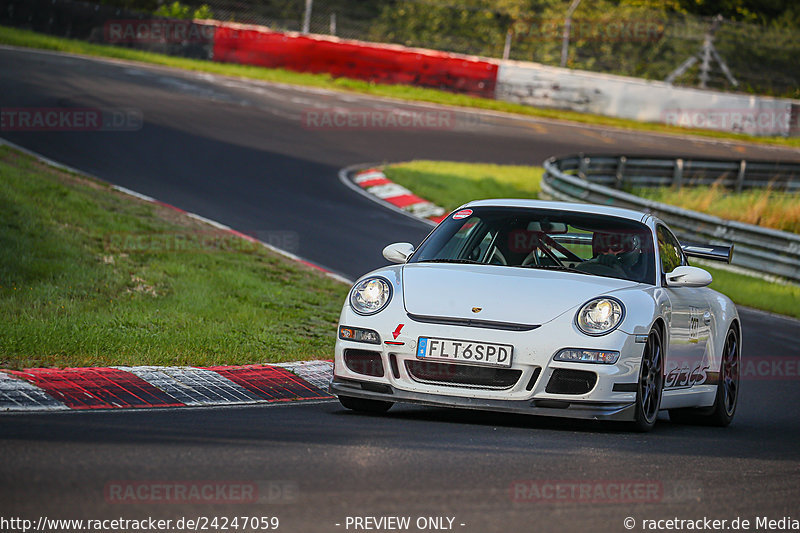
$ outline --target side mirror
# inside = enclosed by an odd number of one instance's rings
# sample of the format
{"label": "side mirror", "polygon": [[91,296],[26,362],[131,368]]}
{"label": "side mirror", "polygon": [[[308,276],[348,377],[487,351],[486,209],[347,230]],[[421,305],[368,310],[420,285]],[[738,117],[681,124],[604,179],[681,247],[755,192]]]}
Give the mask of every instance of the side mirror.
{"label": "side mirror", "polygon": [[393,263],[405,263],[415,250],[413,245],[409,243],[403,243],[402,242],[388,245],[384,248],[382,253],[384,258]]}
{"label": "side mirror", "polygon": [[666,282],[669,287],[704,287],[709,285],[712,281],[712,277],[710,273],[700,268],[689,266],[678,266],[671,272],[666,275]]}

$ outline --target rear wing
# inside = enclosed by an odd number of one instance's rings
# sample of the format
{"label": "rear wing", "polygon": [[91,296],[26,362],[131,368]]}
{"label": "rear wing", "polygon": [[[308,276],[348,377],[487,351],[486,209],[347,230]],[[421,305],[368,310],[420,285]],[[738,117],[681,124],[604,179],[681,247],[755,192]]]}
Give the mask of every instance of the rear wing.
{"label": "rear wing", "polygon": [[728,246],[692,243],[687,243],[681,242],[682,249],[687,256],[692,257],[729,263],[731,262],[733,251],[733,245]]}

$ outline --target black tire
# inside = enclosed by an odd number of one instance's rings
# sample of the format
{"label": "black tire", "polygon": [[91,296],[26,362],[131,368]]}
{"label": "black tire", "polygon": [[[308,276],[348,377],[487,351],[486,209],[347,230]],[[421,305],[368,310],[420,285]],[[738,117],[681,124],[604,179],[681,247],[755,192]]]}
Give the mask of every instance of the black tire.
{"label": "black tire", "polygon": [[646,432],[652,430],[658,417],[663,391],[663,346],[661,334],[657,327],[650,331],[643,353],[638,382],[636,401],[635,418],[632,425],[634,430],[641,432]]}
{"label": "black tire", "polygon": [[729,425],[732,421],[738,404],[741,351],[738,334],[733,327],[728,330],[723,350],[715,401],[710,408],[696,408],[674,409],[669,411],[671,422],[704,425],[724,427]]}
{"label": "black tire", "polygon": [[393,402],[374,400],[344,396],[339,396],[338,398],[341,404],[346,408],[355,411],[379,414],[388,411],[393,406]]}

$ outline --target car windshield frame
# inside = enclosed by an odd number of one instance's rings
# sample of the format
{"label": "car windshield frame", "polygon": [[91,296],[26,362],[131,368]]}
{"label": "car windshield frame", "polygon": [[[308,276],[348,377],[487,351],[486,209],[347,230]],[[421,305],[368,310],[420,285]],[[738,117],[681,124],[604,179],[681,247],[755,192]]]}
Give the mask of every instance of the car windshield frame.
{"label": "car windshield frame", "polygon": [[509,206],[470,207],[469,213],[459,212],[450,215],[436,227],[408,260],[408,264],[435,263],[474,264],[521,269],[562,271],[586,275],[621,279],[655,286],[657,278],[655,246],[651,229],[641,221],[607,214],[565,210]]}

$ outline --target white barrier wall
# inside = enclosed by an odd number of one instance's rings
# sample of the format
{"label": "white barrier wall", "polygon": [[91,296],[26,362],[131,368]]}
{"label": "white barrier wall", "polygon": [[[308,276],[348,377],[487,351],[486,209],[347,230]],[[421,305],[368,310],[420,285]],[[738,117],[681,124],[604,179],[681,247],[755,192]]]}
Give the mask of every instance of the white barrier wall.
{"label": "white barrier wall", "polygon": [[800,110],[800,101],[677,87],[661,82],[546,66],[541,64],[509,61],[499,61],[496,99],[536,106],[558,108],[642,121],[663,123],[680,126],[746,133],[756,135],[780,135],[787,136],[797,130],[791,124],[799,118],[792,116],[792,103]]}

